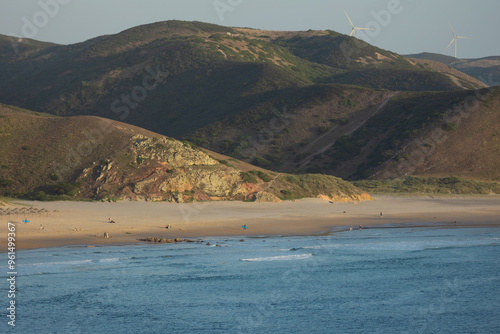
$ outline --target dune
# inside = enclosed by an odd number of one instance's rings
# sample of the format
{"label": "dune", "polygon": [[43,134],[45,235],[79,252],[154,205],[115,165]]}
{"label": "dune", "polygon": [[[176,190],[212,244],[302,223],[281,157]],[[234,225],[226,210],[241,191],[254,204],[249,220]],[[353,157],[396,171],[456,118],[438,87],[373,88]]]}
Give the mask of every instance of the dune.
{"label": "dune", "polygon": [[[333,203],[318,199],[307,199],[277,203],[221,202],[203,202],[184,204],[157,202],[48,202],[14,201],[0,207],[4,213],[8,210],[27,208],[46,209],[45,213],[31,214],[13,214],[0,216],[0,234],[7,236],[8,221],[16,225],[16,249],[44,248],[71,245],[103,245],[136,243],[147,237],[178,238],[188,238],[193,239],[218,236],[272,236],[311,235],[343,230],[348,230],[351,225],[356,231],[361,224],[364,228],[400,226],[446,226],[450,227],[487,226],[500,226],[500,197],[412,197],[374,196],[374,200],[356,203]],[[0,239],[0,251],[7,252],[7,237]],[[105,232],[109,234],[110,238],[103,238]],[[241,225],[246,225],[249,229],[243,229]],[[109,224],[109,218],[116,222]],[[28,219],[29,223],[21,222]],[[166,229],[167,224],[172,228]]]}

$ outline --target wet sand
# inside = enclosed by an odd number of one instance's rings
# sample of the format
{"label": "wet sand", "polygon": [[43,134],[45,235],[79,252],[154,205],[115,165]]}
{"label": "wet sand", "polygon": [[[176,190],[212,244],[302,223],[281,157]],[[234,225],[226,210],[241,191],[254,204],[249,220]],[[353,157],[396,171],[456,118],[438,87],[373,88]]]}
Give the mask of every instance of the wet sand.
{"label": "wet sand", "polygon": [[[0,233],[4,236],[0,240],[0,252],[7,252],[7,231],[8,221],[16,224],[16,249],[24,249],[53,247],[69,245],[104,245],[136,243],[147,237],[178,238],[187,238],[194,239],[212,236],[235,236],[248,237],[252,236],[303,235],[312,235],[341,230],[348,230],[350,225],[357,231],[362,224],[365,228],[380,226],[437,226],[456,227],[479,226],[500,226],[500,196],[472,197],[406,197],[374,196],[374,200],[357,203],[332,203],[318,199],[308,199],[278,203],[216,202],[206,202],[185,204],[130,202],[107,203],[99,202],[47,202],[13,201],[0,207],[6,209],[35,207],[39,209],[46,208],[48,213],[24,215],[19,214],[0,217]],[[111,238],[102,237],[106,231]],[[165,228],[166,224],[171,225],[170,229]],[[22,223],[25,218],[30,223]],[[241,225],[246,225],[248,229],[243,229]],[[111,224],[109,218],[117,223]]]}

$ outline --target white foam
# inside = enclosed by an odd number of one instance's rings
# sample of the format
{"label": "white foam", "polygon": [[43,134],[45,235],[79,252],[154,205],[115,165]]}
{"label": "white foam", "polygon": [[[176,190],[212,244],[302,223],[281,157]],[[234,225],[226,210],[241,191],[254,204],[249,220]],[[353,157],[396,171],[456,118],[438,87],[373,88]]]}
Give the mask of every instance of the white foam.
{"label": "white foam", "polygon": [[367,250],[389,250],[412,251],[430,249],[434,249],[454,247],[481,246],[491,244],[493,239],[492,237],[488,239],[466,239],[462,240],[452,239],[442,239],[434,240],[420,239],[414,240],[374,242],[351,243],[339,244],[332,244],[312,246],[306,246],[302,249],[313,249],[350,248],[360,251]]}
{"label": "white foam", "polygon": [[92,260],[88,259],[86,260],[79,260],[69,261],[51,262],[41,263],[21,264],[16,265],[20,267],[39,266],[46,266],[65,265],[78,265],[92,262]]}
{"label": "white foam", "polygon": [[295,260],[299,260],[306,259],[312,257],[312,254],[302,254],[298,255],[287,255],[283,256],[263,257],[255,258],[243,259],[240,260],[244,261],[260,262],[263,261],[282,261]]}
{"label": "white foam", "polygon": [[100,259],[99,262],[115,262],[121,259],[119,258],[107,258],[105,259]]}

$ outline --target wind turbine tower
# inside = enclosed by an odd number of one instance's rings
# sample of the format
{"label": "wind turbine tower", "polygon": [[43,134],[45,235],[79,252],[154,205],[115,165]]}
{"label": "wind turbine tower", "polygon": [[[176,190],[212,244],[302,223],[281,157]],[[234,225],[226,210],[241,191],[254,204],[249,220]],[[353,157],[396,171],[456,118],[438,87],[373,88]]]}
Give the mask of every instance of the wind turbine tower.
{"label": "wind turbine tower", "polygon": [[450,46],[454,43],[455,43],[455,50],[454,57],[457,58],[457,40],[460,39],[473,39],[469,37],[460,36],[456,35],[456,34],[452,27],[450,23],[449,22],[450,28],[451,30],[453,35],[453,39],[452,40],[448,46],[445,50],[445,52],[447,51]]}
{"label": "wind turbine tower", "polygon": [[346,11],[345,12],[345,13],[347,17],[352,28],[352,30],[350,34],[350,36],[354,36],[355,37],[356,30],[373,30],[375,29],[369,28],[355,27]]}

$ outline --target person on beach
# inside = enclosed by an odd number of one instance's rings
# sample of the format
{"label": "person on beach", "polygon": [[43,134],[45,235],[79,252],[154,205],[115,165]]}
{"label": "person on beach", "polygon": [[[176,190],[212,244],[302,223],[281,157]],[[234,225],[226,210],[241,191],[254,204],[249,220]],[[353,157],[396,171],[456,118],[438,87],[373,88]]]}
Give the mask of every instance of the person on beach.
{"label": "person on beach", "polygon": [[110,224],[111,223],[115,223],[116,222],[110,219],[112,218],[108,218]]}
{"label": "person on beach", "polygon": [[359,225],[359,229],[361,232],[362,228],[362,225]]}
{"label": "person on beach", "polygon": [[353,229],[351,224],[350,229],[351,232]]}

